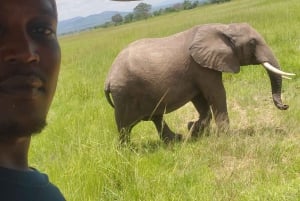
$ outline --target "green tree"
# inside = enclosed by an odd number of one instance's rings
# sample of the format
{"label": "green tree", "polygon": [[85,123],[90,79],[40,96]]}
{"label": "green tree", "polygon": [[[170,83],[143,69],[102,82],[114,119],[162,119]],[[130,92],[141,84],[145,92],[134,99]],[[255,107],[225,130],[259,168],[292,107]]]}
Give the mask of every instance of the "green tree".
{"label": "green tree", "polygon": [[183,4],[181,3],[177,3],[172,6],[175,11],[179,11],[183,9]]}
{"label": "green tree", "polygon": [[120,14],[116,14],[111,17],[112,22],[116,23],[114,24],[119,24],[123,22],[123,18]]}
{"label": "green tree", "polygon": [[139,20],[140,19],[146,19],[151,15],[150,11],[152,7],[150,4],[143,3],[139,3],[134,9],[134,18]]}
{"label": "green tree", "polygon": [[197,1],[185,0],[183,3],[183,9],[185,10],[192,9],[198,6],[199,4],[199,2]]}
{"label": "green tree", "polygon": [[231,0],[210,0],[210,3],[220,3],[229,2]]}
{"label": "green tree", "polygon": [[192,2],[189,0],[184,0],[183,5],[183,9],[185,10],[192,9]]}
{"label": "green tree", "polygon": [[163,14],[163,9],[159,9],[159,10],[153,12],[154,17],[155,16],[159,16]]}
{"label": "green tree", "polygon": [[124,23],[128,23],[132,22],[134,18],[134,14],[132,13],[130,13],[125,16],[124,17]]}

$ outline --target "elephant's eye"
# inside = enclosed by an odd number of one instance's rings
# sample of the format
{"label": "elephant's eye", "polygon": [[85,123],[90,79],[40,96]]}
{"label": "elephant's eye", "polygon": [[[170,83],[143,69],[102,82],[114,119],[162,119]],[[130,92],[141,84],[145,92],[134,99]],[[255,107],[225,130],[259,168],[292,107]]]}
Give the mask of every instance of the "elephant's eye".
{"label": "elephant's eye", "polygon": [[251,39],[248,43],[250,44],[248,45],[255,46],[256,44],[256,40],[255,39]]}

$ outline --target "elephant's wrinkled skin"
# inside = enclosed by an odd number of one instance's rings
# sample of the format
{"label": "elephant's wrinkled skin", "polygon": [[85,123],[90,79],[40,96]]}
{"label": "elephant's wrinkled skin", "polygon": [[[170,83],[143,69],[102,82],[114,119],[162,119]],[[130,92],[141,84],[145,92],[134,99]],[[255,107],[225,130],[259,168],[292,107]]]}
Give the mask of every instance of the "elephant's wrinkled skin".
{"label": "elephant's wrinkled skin", "polygon": [[[176,139],[180,139],[182,135],[174,134],[163,119],[163,114],[171,112],[191,101],[200,115],[198,120],[189,125],[192,135],[196,137],[208,126],[212,118],[211,109],[218,127],[223,130],[228,128],[229,122],[226,100],[226,93],[222,81],[222,72],[238,73],[241,66],[259,64],[266,62],[279,69],[279,65],[274,55],[260,34],[249,25],[245,23],[237,24],[209,24],[195,27],[180,33],[164,38],[143,39],[132,43],[118,54],[105,81],[105,93],[109,102],[115,109],[115,117],[120,136],[120,141],[125,142],[129,140],[130,131],[135,124],[142,120],[149,120],[153,121],[162,140],[166,142]],[[281,102],[281,90],[282,76],[267,70],[270,78],[274,104],[280,109],[284,110],[289,107]]]}

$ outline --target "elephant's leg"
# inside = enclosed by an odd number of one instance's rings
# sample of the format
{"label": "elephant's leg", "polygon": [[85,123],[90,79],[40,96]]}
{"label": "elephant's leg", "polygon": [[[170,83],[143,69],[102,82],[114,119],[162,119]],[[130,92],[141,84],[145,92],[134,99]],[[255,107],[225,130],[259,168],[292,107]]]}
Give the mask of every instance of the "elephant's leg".
{"label": "elephant's leg", "polygon": [[229,128],[229,119],[227,109],[226,96],[226,92],[223,84],[221,80],[220,81],[217,85],[218,86],[214,94],[211,98],[211,105],[215,120],[218,130],[219,131],[223,132],[227,132]]}
{"label": "elephant's leg", "polygon": [[153,116],[151,119],[155,125],[156,128],[161,139],[162,140],[166,143],[173,141],[178,141],[182,139],[182,136],[180,134],[176,134],[170,130],[170,129],[167,124],[163,119],[163,115],[155,115],[157,116]]}
{"label": "elephant's leg", "polygon": [[[219,131],[227,131],[229,127],[229,119],[227,109],[226,97],[226,93],[222,80],[222,73],[217,71],[211,70],[209,71],[205,71],[206,73],[204,77],[202,77],[202,79],[198,81],[198,87],[202,93],[203,95],[203,99],[207,101],[206,102],[207,106],[202,108],[205,114],[205,110],[208,111],[207,105],[210,105],[213,113],[214,117],[218,130]],[[205,103],[202,99],[202,104]],[[201,102],[198,101],[199,105]]]}
{"label": "elephant's leg", "polygon": [[119,133],[119,140],[121,144],[129,143],[130,141],[130,133],[132,129],[140,120],[138,117],[137,113],[136,113],[134,108],[129,109],[131,108],[128,106],[125,105],[125,104],[121,106],[115,105],[115,118],[117,126]]}
{"label": "elephant's leg", "polygon": [[130,142],[130,133],[132,129],[135,124],[133,125],[126,126],[120,125],[118,123],[119,139],[120,143],[122,144],[126,144]]}
{"label": "elephant's leg", "polygon": [[188,125],[188,129],[190,130],[192,138],[193,137],[198,137],[204,132],[205,128],[208,128],[212,118],[212,116],[209,103],[208,102],[202,94],[199,94],[191,100],[193,104],[198,112],[200,116],[198,121],[193,122],[189,122]]}

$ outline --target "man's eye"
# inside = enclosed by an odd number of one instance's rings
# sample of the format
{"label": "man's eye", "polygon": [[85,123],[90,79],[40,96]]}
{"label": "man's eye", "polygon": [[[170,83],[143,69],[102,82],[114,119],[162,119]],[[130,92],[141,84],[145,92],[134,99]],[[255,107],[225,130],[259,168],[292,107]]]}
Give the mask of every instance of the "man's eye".
{"label": "man's eye", "polygon": [[35,28],[34,28],[32,32],[35,34],[38,34],[46,37],[50,37],[55,36],[55,32],[50,28],[46,27],[37,27]]}

